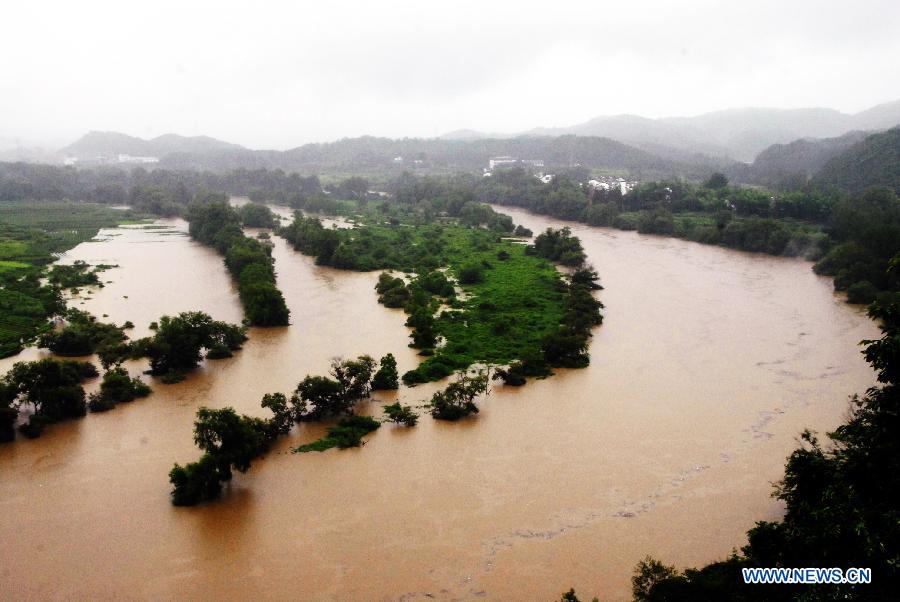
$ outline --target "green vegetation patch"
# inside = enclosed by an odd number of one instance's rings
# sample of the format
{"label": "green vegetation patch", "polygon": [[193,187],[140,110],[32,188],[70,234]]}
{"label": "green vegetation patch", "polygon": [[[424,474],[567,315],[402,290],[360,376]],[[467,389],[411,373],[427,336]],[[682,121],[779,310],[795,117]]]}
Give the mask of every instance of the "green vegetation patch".
{"label": "green vegetation patch", "polygon": [[304,453],[314,451],[321,452],[336,447],[342,449],[361,446],[363,444],[362,437],[376,430],[380,427],[379,421],[369,416],[350,416],[340,420],[337,425],[327,428],[327,436],[310,443],[293,448],[293,453]]}
{"label": "green vegetation patch", "polygon": [[15,354],[42,333],[49,330],[48,318],[61,313],[66,309],[58,287],[98,283],[94,271],[68,266],[54,267],[55,275],[49,285],[41,283],[42,267],[55,260],[55,255],[95,237],[100,228],[114,227],[125,219],[133,218],[135,214],[95,204],[63,202],[22,202],[0,202],[0,358]]}
{"label": "green vegetation patch", "polygon": [[[407,385],[437,380],[477,363],[506,364],[525,361],[531,366],[541,363],[547,341],[557,334],[567,315],[568,287],[550,259],[578,264],[585,258],[576,239],[567,232],[554,233],[545,254],[503,238],[514,229],[512,221],[483,206],[462,208],[457,218],[421,216],[411,211],[399,217],[395,206],[389,219],[372,211],[359,218],[357,227],[350,229],[325,228],[318,219],[297,215],[291,225],[278,231],[300,252],[315,256],[317,263],[352,270],[394,269],[408,273],[407,281],[383,274],[377,287],[380,302],[389,307],[403,307],[409,315],[407,325],[413,328],[411,347],[422,349],[420,354],[429,358],[402,378]],[[564,246],[572,242],[578,250],[556,248],[556,242]],[[530,375],[547,374],[546,368],[532,369]],[[458,294],[447,278],[455,282],[462,294]]]}

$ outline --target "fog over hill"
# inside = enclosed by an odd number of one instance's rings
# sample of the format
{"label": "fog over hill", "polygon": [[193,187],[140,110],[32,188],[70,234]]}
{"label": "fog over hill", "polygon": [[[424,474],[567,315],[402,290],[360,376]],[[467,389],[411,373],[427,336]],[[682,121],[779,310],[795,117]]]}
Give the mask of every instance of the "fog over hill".
{"label": "fog over hill", "polygon": [[85,159],[101,156],[111,156],[122,154],[159,157],[176,152],[196,152],[200,153],[227,150],[243,150],[241,146],[205,136],[186,137],[175,134],[165,134],[148,140],[121,133],[92,131],[60,150],[59,154]]}
{"label": "fog over hill", "polygon": [[[749,163],[762,151],[773,144],[782,144],[803,138],[830,138],[839,136],[854,130],[882,130],[900,124],[900,100],[876,106],[855,114],[849,114],[826,108],[793,109],[751,108],[722,110],[691,117],[676,117],[653,119],[633,115],[602,116],[572,126],[535,128],[515,135],[534,136],[585,135],[607,137],[657,153],[663,148],[728,158]],[[473,139],[486,136],[470,130],[460,130],[445,137]]]}

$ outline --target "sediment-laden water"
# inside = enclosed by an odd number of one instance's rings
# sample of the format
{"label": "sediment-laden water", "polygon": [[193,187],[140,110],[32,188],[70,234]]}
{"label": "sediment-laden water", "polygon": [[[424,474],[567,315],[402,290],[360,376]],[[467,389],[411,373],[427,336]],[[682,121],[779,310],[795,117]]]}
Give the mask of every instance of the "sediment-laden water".
{"label": "sediment-laden water", "polygon": [[[302,426],[243,474],[237,474],[219,502],[195,508],[171,507],[167,474],[173,463],[197,459],[191,431],[194,413],[201,404],[263,415],[258,402],[265,392],[289,392],[306,373],[325,373],[332,357],[394,353],[402,372],[416,365],[401,311],[379,307],[373,289],[378,273],[353,273],[319,267],[274,237],[278,282],[292,312],[290,328],[250,329],[250,341],[234,358],[208,363],[179,385],[155,384],[152,396],[82,420],[51,426],[41,438],[0,445],[0,598],[457,599],[474,598],[548,600],[574,585],[580,595],[627,599],[633,565],[647,554],[687,567],[726,556],[757,520],[778,518],[781,508],[769,495],[802,428],[828,430],[844,419],[849,394],[863,391],[875,379],[859,353],[858,340],[875,336],[877,327],[832,292],[830,280],[813,275],[807,262],[748,254],[676,240],[573,224],[604,284],[605,322],[594,334],[589,369],[563,372],[520,389],[496,387],[474,419],[448,425],[425,416],[414,430],[384,425],[361,449],[294,455],[288,449],[322,434],[323,426]],[[80,244],[62,259],[119,264],[103,274],[110,284],[73,305],[117,323],[133,320],[137,338],[160,314],[199,309],[223,320],[240,321],[241,308],[220,256],[188,239],[184,221],[163,220],[166,230],[124,229],[102,231],[105,241]],[[502,208],[535,232],[563,222]],[[399,392],[406,404],[429,398],[435,384]],[[0,362],[0,370],[42,354],[30,350]],[[146,367],[138,361],[128,366],[135,375]]]}

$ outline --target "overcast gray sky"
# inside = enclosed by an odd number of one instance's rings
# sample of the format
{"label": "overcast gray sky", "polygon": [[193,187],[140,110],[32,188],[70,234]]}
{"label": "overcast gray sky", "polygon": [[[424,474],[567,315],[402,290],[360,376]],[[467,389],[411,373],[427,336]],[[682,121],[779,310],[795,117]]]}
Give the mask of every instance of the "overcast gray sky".
{"label": "overcast gray sky", "polygon": [[3,30],[0,36],[0,138],[63,145],[89,130],[115,130],[147,138],[171,131],[186,135],[206,134],[255,148],[287,148],[308,142],[368,134],[384,136],[435,136],[457,128],[512,132],[537,126],[570,125],[598,115],[632,113],[652,117],[696,114],[718,109],[750,106],[791,107],[826,106],[852,113],[900,96],[900,1],[830,0],[654,1],[455,1],[181,2],[46,2],[8,2],[2,10]]}

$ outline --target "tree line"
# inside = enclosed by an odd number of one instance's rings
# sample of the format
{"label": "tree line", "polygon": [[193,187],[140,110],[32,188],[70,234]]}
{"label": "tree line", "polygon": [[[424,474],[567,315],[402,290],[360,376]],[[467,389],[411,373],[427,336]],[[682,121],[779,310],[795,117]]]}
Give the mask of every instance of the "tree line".
{"label": "tree line", "polygon": [[243,234],[241,215],[229,206],[227,196],[223,194],[207,193],[196,198],[189,208],[186,218],[189,222],[190,235],[203,244],[214,248],[225,257],[225,264],[238,286],[239,294],[247,321],[253,326],[283,326],[288,324],[289,312],[281,292],[277,287],[275,278],[274,261],[271,256],[271,246]]}

